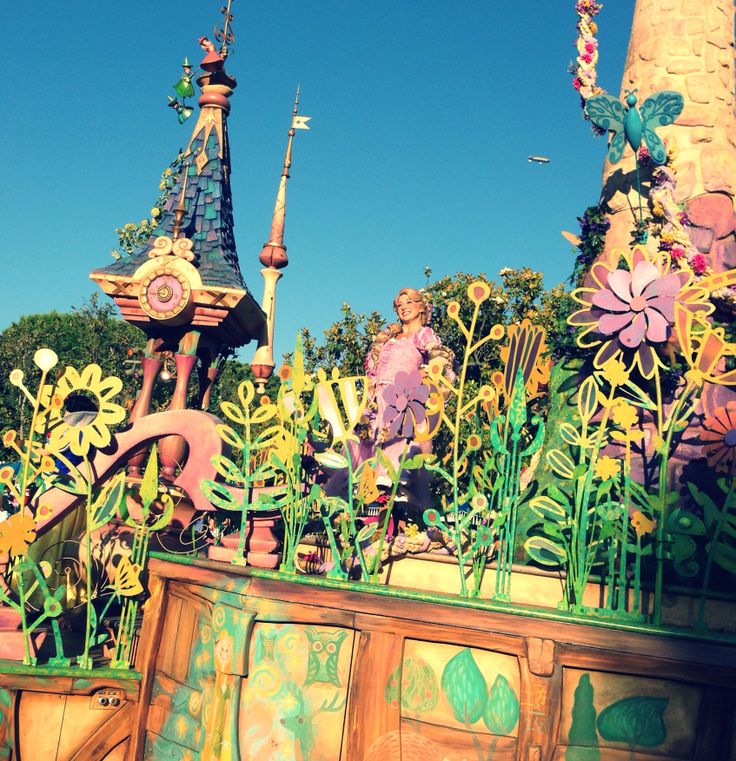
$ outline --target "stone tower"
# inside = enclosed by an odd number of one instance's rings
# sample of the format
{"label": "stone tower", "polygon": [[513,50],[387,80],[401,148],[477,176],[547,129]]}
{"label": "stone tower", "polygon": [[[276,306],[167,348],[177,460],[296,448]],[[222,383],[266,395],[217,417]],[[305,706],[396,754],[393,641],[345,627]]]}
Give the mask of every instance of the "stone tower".
{"label": "stone tower", "polygon": [[[675,124],[657,130],[661,137],[677,148],[675,166],[677,179],[675,200],[684,205],[691,223],[688,229],[691,242],[705,258],[713,273],[736,268],[736,214],[734,210],[736,191],[736,114],[734,108],[735,71],[734,52],[734,0],[637,0],[620,94],[637,87],[640,104],[650,94],[663,90],[676,90],[683,94],[685,105]],[[639,203],[635,181],[635,167],[633,153],[628,149],[619,163],[613,166],[606,161],[603,170],[603,198],[613,209],[603,257],[629,246],[634,215]],[[704,412],[734,397],[734,391],[721,387],[709,387],[703,397]],[[647,190],[646,183],[643,189],[645,207]],[[656,248],[656,239],[647,244]]]}
{"label": "stone tower", "polygon": [[[677,201],[687,204],[694,227],[694,244],[710,257],[713,270],[736,266],[734,199],[736,192],[736,116],[734,112],[734,0],[637,0],[621,90],[638,88],[639,101],[654,92],[667,89],[681,92],[685,100],[684,110],[674,125],[660,129],[659,134],[677,146]],[[634,170],[634,156],[627,150],[622,161],[612,167],[606,160],[603,172],[604,196],[614,210],[605,250],[627,246],[633,219],[629,207],[638,207],[638,197],[631,181]]]}

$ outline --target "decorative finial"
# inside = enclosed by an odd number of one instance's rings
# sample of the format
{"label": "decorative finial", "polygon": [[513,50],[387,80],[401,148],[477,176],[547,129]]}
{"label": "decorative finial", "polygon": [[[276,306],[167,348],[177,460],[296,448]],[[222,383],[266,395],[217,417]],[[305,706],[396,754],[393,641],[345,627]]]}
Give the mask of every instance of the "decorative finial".
{"label": "decorative finial", "polygon": [[219,52],[223,59],[227,58],[235,38],[232,26],[233,15],[231,9],[232,0],[228,0],[226,6],[221,7],[221,12],[223,16],[222,28],[215,26],[214,32],[214,36],[217,41],[221,43]]}
{"label": "decorative finial", "polygon": [[172,239],[177,240],[181,232],[181,226],[187,210],[185,200],[188,175],[188,163],[183,168],[184,175],[183,177],[182,188],[177,205],[174,210],[174,223],[172,233]]}

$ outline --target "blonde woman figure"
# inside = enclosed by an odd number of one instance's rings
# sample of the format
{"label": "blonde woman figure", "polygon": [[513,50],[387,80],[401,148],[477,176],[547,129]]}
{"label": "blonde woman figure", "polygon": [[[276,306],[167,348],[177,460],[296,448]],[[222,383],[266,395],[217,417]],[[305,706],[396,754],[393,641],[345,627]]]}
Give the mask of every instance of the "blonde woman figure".
{"label": "blonde woman figure", "polygon": [[[417,393],[414,399],[405,397],[401,382],[418,387],[430,360],[440,357],[446,362],[446,375],[453,380],[452,363],[455,356],[441,342],[429,325],[432,307],[422,292],[409,288],[401,289],[393,303],[399,322],[390,324],[378,334],[366,359],[365,368],[370,385],[368,409],[359,428],[361,442],[354,453],[354,467],[374,455],[379,446],[382,453],[396,468],[408,440],[397,416],[406,408],[426,401],[427,393]],[[420,476],[417,471],[401,474],[400,498],[420,508],[428,507],[427,474]],[[411,441],[408,454],[431,453],[432,441]],[[378,463],[378,485],[389,486],[390,482],[385,469]]]}

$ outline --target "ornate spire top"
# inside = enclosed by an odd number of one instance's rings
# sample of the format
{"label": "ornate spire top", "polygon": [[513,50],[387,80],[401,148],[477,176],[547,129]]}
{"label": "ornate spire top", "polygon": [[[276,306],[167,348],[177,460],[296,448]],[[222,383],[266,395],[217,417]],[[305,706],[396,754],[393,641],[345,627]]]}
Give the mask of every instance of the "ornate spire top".
{"label": "ornate spire top", "polygon": [[286,247],[283,242],[284,236],[286,201],[286,183],[290,176],[290,169],[292,161],[292,152],[293,140],[296,129],[309,129],[307,123],[311,117],[298,115],[298,107],[301,87],[297,86],[293,109],[291,126],[288,132],[288,138],[283,167],[274,209],[269,240],[264,246],[259,256],[259,260],[265,267],[281,269],[288,265],[288,257],[286,253]]}

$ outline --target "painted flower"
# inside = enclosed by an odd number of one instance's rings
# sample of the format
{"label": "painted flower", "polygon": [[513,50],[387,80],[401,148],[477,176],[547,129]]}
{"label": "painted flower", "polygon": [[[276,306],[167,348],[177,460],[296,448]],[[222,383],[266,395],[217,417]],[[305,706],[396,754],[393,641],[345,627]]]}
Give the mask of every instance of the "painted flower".
{"label": "painted flower", "polygon": [[413,437],[415,427],[422,424],[426,419],[426,411],[425,404],[429,396],[429,388],[423,384],[421,375],[419,371],[412,372],[400,372],[396,374],[394,382],[386,387],[383,392],[383,399],[386,405],[384,413],[384,419],[388,429],[388,438],[402,437],[408,439]]}
{"label": "painted flower", "polygon": [[0,553],[7,553],[13,555],[25,555],[29,546],[34,540],[36,536],[35,526],[36,526],[34,519],[29,515],[20,512],[11,516],[0,524]]}
{"label": "painted flower", "polygon": [[[49,448],[54,451],[61,451],[68,446],[74,455],[86,455],[91,447],[106,447],[112,439],[109,427],[123,421],[125,417],[125,409],[111,400],[122,388],[122,380],[113,376],[103,378],[101,369],[98,365],[92,364],[85,367],[81,374],[72,367],[68,367],[58,382],[55,396],[65,403],[73,393],[89,398],[95,410],[77,421],[72,422],[64,412],[64,403],[58,406],[52,405],[49,412]],[[43,420],[39,426],[45,426]]]}
{"label": "painted flower", "polygon": [[616,477],[620,471],[620,464],[618,460],[609,456],[601,456],[597,462],[594,471],[596,476],[602,480],[607,480]]}
{"label": "painted flower", "polygon": [[656,521],[648,518],[640,511],[636,510],[631,514],[630,521],[633,528],[634,528],[638,538],[640,538],[646,534],[653,532],[656,527]]}
{"label": "painted flower", "polygon": [[699,253],[692,257],[690,263],[693,271],[696,275],[701,276],[707,272],[708,266],[707,262],[703,254]]}
{"label": "painted flower", "polygon": [[628,369],[637,366],[645,378],[651,377],[658,362],[656,348],[664,345],[670,337],[675,317],[675,304],[680,303],[690,310],[712,311],[712,307],[705,302],[704,291],[691,287],[693,274],[683,271],[670,271],[670,257],[665,253],[651,254],[643,249],[637,248],[623,254],[629,269],[615,268],[604,262],[598,262],[590,269],[595,286],[579,288],[572,295],[583,307],[568,318],[569,325],[585,328],[577,341],[582,348],[599,346],[594,362],[595,367],[600,369],[612,358],[624,360]]}
{"label": "painted flower", "polygon": [[705,419],[700,437],[703,442],[703,453],[707,456],[708,464],[718,470],[733,473],[736,469],[736,401],[730,401],[723,407],[717,408],[712,416]]}

